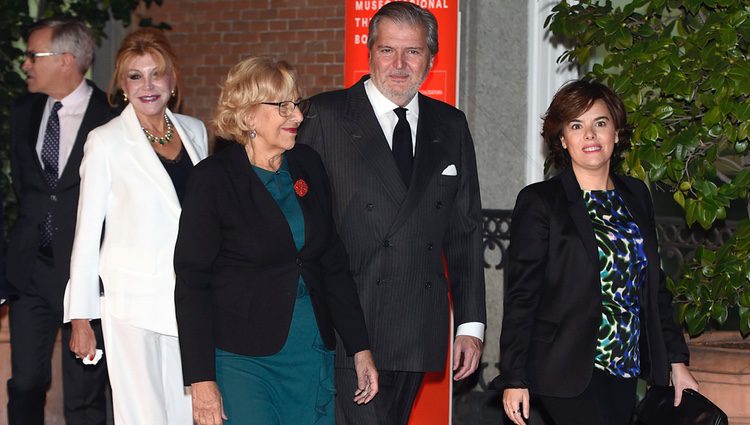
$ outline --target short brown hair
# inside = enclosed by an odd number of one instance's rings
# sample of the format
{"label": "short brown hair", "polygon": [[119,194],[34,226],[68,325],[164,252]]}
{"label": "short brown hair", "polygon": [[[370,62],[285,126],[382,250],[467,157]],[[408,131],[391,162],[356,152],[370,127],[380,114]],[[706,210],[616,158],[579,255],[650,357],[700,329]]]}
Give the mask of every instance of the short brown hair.
{"label": "short brown hair", "polygon": [[580,116],[590,109],[594,102],[601,100],[605,103],[612,118],[618,138],[618,142],[615,146],[610,163],[611,170],[618,165],[622,158],[622,153],[628,148],[630,133],[627,123],[627,116],[623,102],[610,88],[598,82],[582,80],[574,80],[563,85],[555,95],[543,118],[543,125],[542,136],[547,149],[547,163],[560,170],[570,166],[571,160],[569,153],[562,146],[561,138],[563,129],[570,121]]}
{"label": "short brown hair", "polygon": [[254,129],[249,128],[245,122],[245,118],[252,113],[253,109],[262,102],[292,100],[301,94],[297,84],[297,76],[293,67],[285,61],[267,57],[249,57],[236,64],[229,72],[225,81],[221,86],[221,93],[211,122],[215,130],[216,135],[222,138],[244,144],[248,138],[247,133]]}
{"label": "short brown hair", "polygon": [[171,101],[174,109],[179,109],[181,102],[180,78],[177,59],[166,36],[163,31],[156,28],[147,27],[136,30],[125,37],[118,51],[114,70],[109,87],[109,102],[114,106],[117,102],[117,95],[122,89],[122,85],[126,75],[125,64],[135,57],[150,55],[156,63],[160,74],[170,73],[174,83],[175,94]]}

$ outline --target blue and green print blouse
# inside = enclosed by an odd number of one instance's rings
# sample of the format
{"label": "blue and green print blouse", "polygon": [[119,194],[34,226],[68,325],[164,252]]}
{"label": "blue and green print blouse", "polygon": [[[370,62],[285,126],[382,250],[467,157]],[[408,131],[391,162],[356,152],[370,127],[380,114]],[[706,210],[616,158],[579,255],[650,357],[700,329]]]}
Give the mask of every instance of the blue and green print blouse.
{"label": "blue and green print blouse", "polygon": [[614,190],[583,191],[584,200],[593,226],[598,247],[602,301],[602,313],[595,359],[595,367],[611,374],[625,378],[637,377],[640,372],[640,359],[639,348],[640,324],[639,313],[640,309],[639,289],[643,284],[645,278],[647,263],[641,232],[619,194]]}

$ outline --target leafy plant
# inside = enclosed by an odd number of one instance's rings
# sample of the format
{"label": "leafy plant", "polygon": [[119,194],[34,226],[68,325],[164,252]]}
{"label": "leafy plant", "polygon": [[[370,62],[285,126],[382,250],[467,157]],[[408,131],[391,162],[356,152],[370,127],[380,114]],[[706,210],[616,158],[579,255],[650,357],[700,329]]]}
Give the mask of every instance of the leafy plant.
{"label": "leafy plant", "polygon": [[[6,0],[4,6],[0,8],[0,25],[4,30],[0,32],[0,171],[0,187],[4,196],[3,202],[6,209],[6,226],[10,225],[15,217],[15,200],[11,190],[9,155],[10,125],[8,120],[11,106],[14,100],[27,89],[20,67],[23,57],[23,41],[27,31],[36,20],[57,15],[67,15],[77,17],[89,25],[99,42],[105,36],[104,28],[111,16],[126,26],[130,26],[134,10],[143,2],[149,8],[152,4],[161,5],[163,0],[110,0],[94,1],[90,0],[38,1],[32,11],[28,0]],[[156,26],[162,28],[170,28],[166,23],[155,24],[148,18],[141,17],[140,26]]]}
{"label": "leafy plant", "polygon": [[[747,202],[750,185],[750,56],[750,6],[746,0],[645,0],[621,1],[618,7],[610,1],[583,0],[574,5],[564,0],[556,6],[545,24],[555,36],[571,41],[571,48],[559,59],[590,67],[585,77],[603,82],[613,88],[623,99],[633,131],[631,146],[622,165],[625,172],[671,192],[676,203],[683,208],[688,225],[698,224],[706,230],[725,218],[731,201],[740,200]],[[702,332],[711,318],[723,324],[731,307],[738,307],[742,334],[750,334],[750,222],[743,220],[736,234],[715,252],[701,247],[686,268],[683,278],[669,284],[677,303],[679,320],[686,323],[691,336]],[[601,52],[602,61],[591,60]]]}

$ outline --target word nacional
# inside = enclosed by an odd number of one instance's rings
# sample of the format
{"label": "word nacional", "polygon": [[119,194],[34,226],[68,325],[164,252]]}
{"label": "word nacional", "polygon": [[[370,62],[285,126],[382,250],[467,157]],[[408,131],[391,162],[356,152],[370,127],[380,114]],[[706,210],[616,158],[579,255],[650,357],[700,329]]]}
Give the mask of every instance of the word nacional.
{"label": "word nacional", "polygon": [[[355,1],[355,11],[377,11],[384,5],[391,2],[387,0],[367,0],[365,1]],[[415,4],[425,9],[445,9],[449,8],[447,0],[406,0],[411,3]]]}

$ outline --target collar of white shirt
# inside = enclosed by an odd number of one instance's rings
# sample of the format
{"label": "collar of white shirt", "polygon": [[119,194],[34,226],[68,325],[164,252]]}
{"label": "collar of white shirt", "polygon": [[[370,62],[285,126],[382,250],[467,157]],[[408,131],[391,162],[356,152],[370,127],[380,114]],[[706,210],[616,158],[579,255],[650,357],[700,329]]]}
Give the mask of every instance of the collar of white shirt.
{"label": "collar of white shirt", "polygon": [[[392,148],[392,138],[394,129],[398,121],[398,118],[393,110],[399,106],[387,98],[380,92],[372,81],[368,79],[364,83],[366,95],[371,104],[388,143]],[[412,139],[412,148],[414,149],[419,112],[419,108],[418,95],[415,95],[405,107],[407,110],[407,119],[411,127]]]}
{"label": "collar of white shirt", "polygon": [[[65,115],[67,116],[72,115],[83,114],[88,104],[90,96],[93,90],[87,83],[86,79],[82,79],[81,83],[69,94],[64,98],[59,100],[62,103],[63,107],[59,112],[60,116]],[[48,98],[46,107],[48,111],[50,111],[55,102],[58,101],[50,96]]]}

